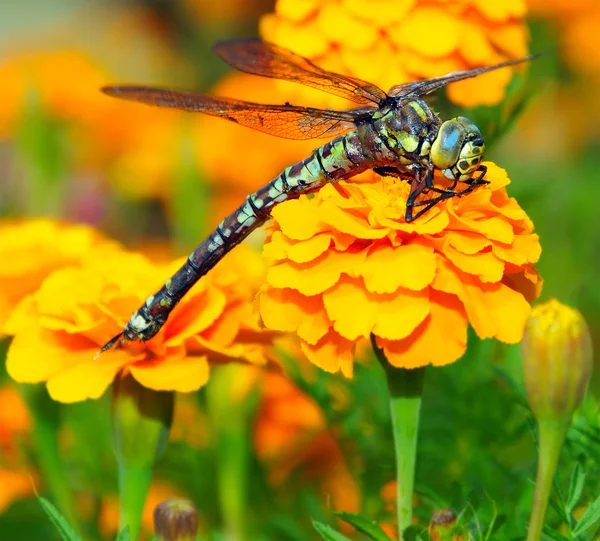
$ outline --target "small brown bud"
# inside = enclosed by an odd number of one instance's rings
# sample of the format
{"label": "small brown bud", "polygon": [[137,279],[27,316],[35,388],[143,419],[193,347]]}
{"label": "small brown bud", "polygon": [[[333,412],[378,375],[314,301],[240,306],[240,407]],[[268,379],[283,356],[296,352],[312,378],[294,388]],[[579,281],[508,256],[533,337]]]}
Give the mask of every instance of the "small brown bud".
{"label": "small brown bud", "polygon": [[432,515],[429,531],[432,541],[452,540],[463,539],[453,535],[457,521],[457,517],[453,510],[448,508],[436,511]]}
{"label": "small brown bud", "polygon": [[195,541],[198,530],[198,513],[194,504],[190,501],[178,498],[169,498],[157,506],[154,511],[154,520],[155,534],[158,541]]}
{"label": "small brown bud", "polygon": [[569,422],[574,411],[582,401],[592,368],[592,350],[590,334],[585,321],[579,311],[551,299],[546,303],[535,306],[526,327],[525,334],[521,345],[526,393],[531,408],[538,420],[558,420]]}

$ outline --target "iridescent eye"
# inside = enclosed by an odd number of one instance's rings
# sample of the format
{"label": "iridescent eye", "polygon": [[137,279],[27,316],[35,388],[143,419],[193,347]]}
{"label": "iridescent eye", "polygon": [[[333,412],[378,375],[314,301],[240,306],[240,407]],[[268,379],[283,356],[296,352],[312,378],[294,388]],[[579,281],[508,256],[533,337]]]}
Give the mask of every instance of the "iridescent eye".
{"label": "iridescent eye", "polygon": [[455,120],[451,120],[443,123],[433,144],[430,153],[433,164],[440,169],[444,169],[454,165],[458,159],[462,145],[466,136],[466,132],[459,122]]}

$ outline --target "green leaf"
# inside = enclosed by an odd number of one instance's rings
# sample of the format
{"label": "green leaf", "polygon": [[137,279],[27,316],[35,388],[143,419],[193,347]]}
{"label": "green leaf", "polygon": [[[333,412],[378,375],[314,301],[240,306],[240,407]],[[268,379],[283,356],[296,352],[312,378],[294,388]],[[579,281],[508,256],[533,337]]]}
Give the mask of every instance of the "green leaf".
{"label": "green leaf", "polygon": [[577,463],[574,468],[572,473],[566,505],[566,509],[569,515],[572,513],[580,499],[584,488],[586,474],[579,463]]}
{"label": "green leaf", "polygon": [[327,541],[350,541],[347,537],[338,532],[329,526],[318,521],[313,520],[312,522],[314,527],[323,539]]}
{"label": "green leaf", "polygon": [[129,541],[130,539],[129,526],[125,526],[125,528],[120,532],[119,533],[116,539],[116,541]]}
{"label": "green leaf", "polygon": [[571,541],[566,537],[559,533],[549,526],[545,525],[547,526],[544,526],[543,533],[549,537],[551,539],[553,539],[557,541]]}
{"label": "green leaf", "polygon": [[573,531],[574,536],[580,535],[593,526],[597,524],[600,519],[600,497],[598,497],[587,509],[577,524]]}
{"label": "green leaf", "polygon": [[51,521],[59,532],[64,541],[83,541],[67,521],[53,505],[46,499],[38,496],[38,500],[42,508]]}
{"label": "green leaf", "polygon": [[431,538],[426,528],[422,526],[416,525],[411,525],[404,530],[402,537],[403,541],[430,541]]}
{"label": "green leaf", "polygon": [[334,515],[346,522],[375,541],[390,541],[390,539],[380,527],[377,523],[366,518],[361,515],[347,512],[335,512]]}

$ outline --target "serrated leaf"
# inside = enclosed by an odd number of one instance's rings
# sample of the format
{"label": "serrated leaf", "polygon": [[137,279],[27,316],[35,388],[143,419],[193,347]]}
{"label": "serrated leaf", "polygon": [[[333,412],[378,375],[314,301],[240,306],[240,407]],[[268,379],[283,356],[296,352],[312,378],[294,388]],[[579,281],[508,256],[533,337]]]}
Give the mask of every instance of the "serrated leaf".
{"label": "serrated leaf", "polygon": [[49,501],[42,497],[38,496],[38,500],[42,508],[53,524],[59,532],[64,541],[81,541],[80,537],[68,522],[62,515]]}
{"label": "serrated leaf", "polygon": [[118,533],[116,540],[117,541],[129,541],[130,539],[130,535],[129,526],[126,526],[122,531]]}
{"label": "serrated leaf", "polygon": [[335,512],[334,515],[353,526],[357,530],[362,533],[363,533],[375,541],[390,541],[390,539],[377,523],[366,518],[361,515],[347,512]]}
{"label": "serrated leaf", "polygon": [[328,541],[350,541],[347,537],[325,524],[315,520],[312,521],[313,526],[324,540]]}
{"label": "serrated leaf", "polygon": [[549,526],[544,526],[543,533],[545,534],[552,539],[556,540],[557,541],[570,541],[569,539],[553,529]]}
{"label": "serrated leaf", "polygon": [[574,468],[572,474],[567,498],[566,507],[569,514],[571,514],[579,501],[583,492],[586,475],[579,463],[577,463]]}
{"label": "serrated leaf", "polygon": [[573,531],[574,537],[583,533],[591,527],[597,524],[600,520],[600,497],[598,497],[586,510],[579,521],[575,527]]}

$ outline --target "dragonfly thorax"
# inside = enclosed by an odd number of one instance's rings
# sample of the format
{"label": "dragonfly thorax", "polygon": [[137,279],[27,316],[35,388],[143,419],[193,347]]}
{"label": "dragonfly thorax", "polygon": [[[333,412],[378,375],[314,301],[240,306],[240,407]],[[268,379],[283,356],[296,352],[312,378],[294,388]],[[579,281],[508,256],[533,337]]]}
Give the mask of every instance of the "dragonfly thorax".
{"label": "dragonfly thorax", "polygon": [[472,121],[464,117],[458,117],[450,120],[443,122],[431,147],[430,156],[432,162],[435,167],[441,170],[446,177],[452,180],[458,180],[462,181],[470,179],[475,170],[479,168],[482,160],[485,146],[481,132]]}

